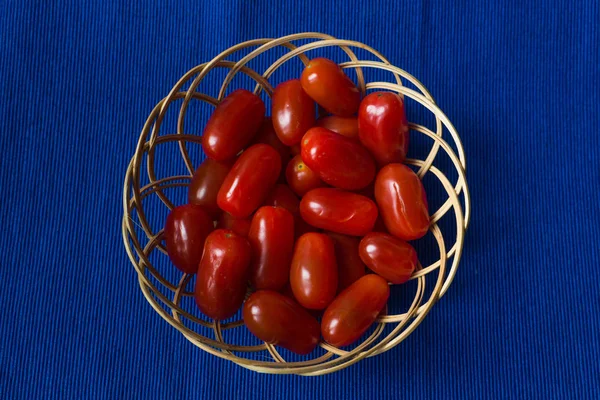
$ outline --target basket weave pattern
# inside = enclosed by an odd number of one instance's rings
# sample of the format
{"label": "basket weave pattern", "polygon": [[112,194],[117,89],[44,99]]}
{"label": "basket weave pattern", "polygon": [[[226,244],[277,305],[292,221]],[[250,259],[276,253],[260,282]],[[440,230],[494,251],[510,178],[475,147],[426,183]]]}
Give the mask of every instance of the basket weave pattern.
{"label": "basket weave pattern", "polygon": [[[188,72],[179,80],[167,96],[156,105],[146,121],[126,173],[123,197],[124,214],[122,222],[123,237],[127,253],[137,273],[141,290],[152,307],[170,324],[197,346],[210,353],[256,371],[281,374],[320,375],[337,371],[361,360],[387,351],[402,341],[421,323],[437,300],[447,291],[456,273],[470,216],[470,201],[465,174],[465,156],[458,134],[449,120],[437,106],[428,91],[416,78],[389,63],[380,53],[362,43],[337,39],[320,33],[302,33],[275,39],[259,39],[241,43],[226,50],[209,62],[199,65]],[[368,90],[390,90],[412,99],[435,115],[435,132],[421,125],[410,123],[409,128],[414,133],[425,135],[431,139],[432,145],[428,155],[424,160],[410,159],[405,162],[418,168],[419,178],[432,173],[444,188],[448,198],[438,210],[432,210],[430,231],[439,247],[439,259],[428,266],[419,266],[411,278],[417,281],[414,299],[408,309],[398,314],[383,315],[378,318],[375,329],[349,352],[321,342],[324,353],[301,362],[287,362],[273,345],[264,343],[253,346],[243,346],[225,342],[223,332],[229,329],[246,329],[241,320],[223,323],[198,317],[180,305],[183,296],[193,296],[190,275],[183,274],[178,281],[172,282],[162,276],[149,259],[150,252],[159,251],[165,253],[162,230],[152,231],[141,202],[148,196],[158,196],[165,206],[171,209],[174,205],[163,191],[168,188],[187,186],[195,168],[187,151],[186,142],[200,144],[201,136],[184,134],[183,123],[188,106],[192,100],[206,102],[215,107],[225,95],[232,78],[239,73],[246,74],[256,82],[255,93],[270,96],[274,90],[268,80],[275,70],[290,59],[298,56],[305,65],[309,60],[306,51],[329,46],[338,46],[348,55],[349,61],[339,64],[343,69],[353,69],[356,73],[359,88],[363,94]],[[189,174],[157,179],[154,166],[156,147],[169,142],[177,142]],[[216,98],[195,91],[199,84],[214,67],[230,69]],[[278,46],[284,46],[288,51],[261,74],[245,66],[249,61]],[[159,134],[166,111],[175,100],[181,100],[176,134]],[[451,246],[447,246],[437,222],[452,209],[456,222],[456,236]],[[432,165],[439,151],[446,153],[457,173],[456,182],[450,182],[444,172]],[[395,82],[364,82],[363,69],[374,68],[388,71]],[[359,48],[372,54],[378,61],[360,61],[350,48]],[[228,59],[237,52],[248,47],[255,49],[235,63]],[[206,336],[194,330],[193,326],[202,326],[212,331],[212,336]],[[140,176],[146,172],[150,183],[142,187]],[[433,285],[433,292],[425,299],[425,285]],[[402,80],[412,83],[418,90],[412,90],[402,85]],[[265,355],[258,360],[247,355],[260,351]],[[292,42],[309,39],[309,43],[296,47]],[[383,334],[386,324],[394,326],[390,333]],[[139,236],[135,227],[142,228],[145,235]],[[455,154],[447,140],[457,149]]]}

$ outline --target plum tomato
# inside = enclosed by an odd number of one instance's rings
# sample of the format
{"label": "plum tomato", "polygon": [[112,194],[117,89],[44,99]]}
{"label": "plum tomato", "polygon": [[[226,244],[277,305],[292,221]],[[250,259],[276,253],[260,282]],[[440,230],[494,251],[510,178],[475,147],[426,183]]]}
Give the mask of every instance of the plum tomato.
{"label": "plum tomato", "polygon": [[359,247],[360,239],[355,237],[348,236],[332,232],[327,232],[327,235],[333,240],[338,268],[338,293],[339,293],[356,281],[365,275],[365,265],[362,261],[359,255]]}
{"label": "plum tomato", "polygon": [[265,106],[260,97],[244,89],[240,89],[231,93],[220,102],[207,123],[204,130],[202,140],[202,146],[206,155],[214,160],[221,161],[232,159],[244,148],[250,143],[262,124],[265,112]]}
{"label": "plum tomato", "polygon": [[222,320],[229,318],[235,314],[242,304],[246,293],[249,268],[251,257],[251,248],[247,239],[229,230],[217,229],[207,236],[205,243],[203,255],[198,270],[195,288],[195,301],[201,312],[213,319]]}
{"label": "plum tomato", "polygon": [[234,162],[219,162],[208,158],[201,163],[194,173],[188,191],[188,203],[200,205],[215,219],[221,214],[221,210],[218,206],[217,201],[217,194],[231,167]]}
{"label": "plum tomato", "polygon": [[405,111],[403,99],[395,93],[389,92],[374,92],[364,98],[360,105],[358,116],[359,140],[371,153],[380,167],[390,163],[400,163],[405,160],[409,143],[409,131]]}
{"label": "plum tomato", "polygon": [[272,96],[272,120],[274,129],[281,142],[289,146],[299,143],[305,132],[315,124],[315,103],[304,91],[298,79],[293,79],[279,84],[275,89]]}
{"label": "plum tomato", "polygon": [[251,222],[251,218],[243,218],[239,219],[234,217],[229,213],[223,212],[220,217],[217,224],[217,229],[226,229],[231,230],[240,236],[247,237],[250,227]]}
{"label": "plum tomato", "polygon": [[386,279],[393,284],[401,284],[407,281],[415,270],[417,263],[417,254],[414,248],[409,244],[389,234],[377,232],[372,232],[364,236],[360,242],[359,249],[360,258],[372,271]]}
{"label": "plum tomato", "polygon": [[333,115],[320,118],[316,121],[316,126],[325,128],[346,137],[354,139],[358,139],[359,132],[358,129],[358,118],[354,116],[348,117],[343,117]]}
{"label": "plum tomato", "polygon": [[332,188],[318,188],[312,190],[305,194],[300,203],[300,213],[303,219],[312,226],[335,232],[353,236],[363,236],[372,230],[378,216],[378,211],[375,202],[364,196],[354,193]]}
{"label": "plum tomato", "polygon": [[280,290],[288,283],[292,256],[294,249],[294,217],[289,211],[281,207],[263,206],[257,210],[253,217],[248,236],[252,250],[252,260],[250,270],[250,282],[255,289],[265,289]]}
{"label": "plum tomato", "polygon": [[307,354],[313,351],[319,343],[320,335],[320,327],[318,321],[292,299],[278,292],[267,290],[261,290],[252,294],[244,304],[243,309],[243,319],[246,326],[251,333],[264,342],[274,345],[280,346],[298,354]]}
{"label": "plum tomato", "polygon": [[390,292],[387,282],[382,278],[373,274],[368,274],[357,280],[337,296],[325,311],[321,323],[321,332],[325,341],[334,346],[339,347],[350,345],[360,338],[375,321],[381,311],[386,305]]}
{"label": "plum tomato", "polygon": [[383,221],[389,233],[403,240],[413,240],[423,237],[428,231],[430,222],[427,199],[424,188],[420,179],[410,168],[402,164],[390,164],[380,169],[375,182],[375,198]]}
{"label": "plum tomato", "polygon": [[191,274],[196,273],[201,259],[205,241],[210,232],[214,230],[214,224],[212,219],[208,213],[201,206],[193,204],[187,204],[174,208],[167,217],[164,229],[164,237],[166,244],[167,254],[175,266],[184,273]]}
{"label": "plum tomato", "polygon": [[355,141],[324,128],[314,127],[307,132],[301,141],[301,157],[305,164],[320,177],[322,181],[337,188],[349,190],[359,190],[369,185],[374,179],[376,172],[376,164],[368,150]]}
{"label": "plum tomato", "polygon": [[274,186],[279,176],[281,168],[281,160],[279,154],[271,146],[264,144],[256,144],[245,150],[239,157],[225,179],[218,193],[217,202],[220,208],[237,218],[246,218],[256,210],[264,201]]}
{"label": "plum tomato", "polygon": [[325,185],[318,175],[305,164],[300,155],[295,155],[286,167],[286,180],[289,186],[298,196],[302,196],[307,192],[315,188],[326,186]]}
{"label": "plum tomato", "polygon": [[308,309],[320,310],[325,308],[333,299],[337,291],[338,279],[334,245],[332,240],[327,235],[319,233],[306,233],[297,240],[292,260],[290,272],[290,284],[295,297],[299,304]]}
{"label": "plum tomato", "polygon": [[302,72],[300,81],[303,89],[310,97],[329,112],[335,115],[342,116],[350,116],[356,113],[359,107],[361,95],[357,87],[352,81],[336,63],[326,58],[316,58],[311,60]]}

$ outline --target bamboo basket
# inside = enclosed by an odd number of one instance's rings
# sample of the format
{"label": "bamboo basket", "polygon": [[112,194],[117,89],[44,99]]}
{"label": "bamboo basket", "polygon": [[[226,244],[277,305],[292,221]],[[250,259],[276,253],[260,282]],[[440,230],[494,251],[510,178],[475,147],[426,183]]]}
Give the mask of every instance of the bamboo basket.
{"label": "bamboo basket", "polygon": [[[127,168],[124,185],[122,231],[126,251],[135,269],[143,295],[158,314],[191,342],[210,354],[229,360],[241,366],[258,372],[280,374],[319,375],[335,372],[360,361],[392,349],[410,335],[423,320],[436,302],[446,293],[456,273],[470,216],[470,200],[465,174],[465,155],[458,133],[421,82],[403,70],[394,66],[380,53],[365,44],[348,40],[340,40],[321,33],[301,33],[274,39],[257,39],[238,44],[226,50],[208,62],[194,67],[179,80],[166,97],[155,106],[142,129],[134,154]],[[348,60],[339,64],[343,69],[354,69],[361,93],[374,89],[390,90],[415,101],[435,116],[435,132],[422,125],[410,123],[411,135],[418,134],[431,138],[431,147],[425,159],[408,159],[407,164],[415,166],[420,179],[431,173],[443,186],[447,199],[437,210],[431,210],[431,231],[439,250],[439,259],[427,266],[419,266],[411,278],[416,281],[414,297],[409,308],[394,314],[381,315],[370,333],[364,336],[359,344],[350,350],[339,349],[321,341],[321,353],[299,361],[287,361],[275,346],[265,343],[253,345],[238,345],[224,340],[226,330],[246,329],[241,320],[222,322],[206,319],[190,307],[182,307],[182,298],[193,295],[192,276],[184,274],[174,281],[162,275],[149,259],[152,252],[166,252],[162,242],[163,230],[152,231],[143,206],[143,200],[150,196],[156,196],[170,209],[175,206],[165,193],[165,189],[187,186],[195,169],[185,143],[200,143],[200,136],[184,133],[183,121],[190,102],[199,100],[216,106],[225,95],[231,81],[236,74],[245,74],[255,81],[254,93],[271,96],[273,89],[268,79],[275,71],[292,58],[297,57],[305,64],[310,60],[305,53],[312,50],[336,45],[348,56]],[[155,149],[168,142],[177,142],[189,174],[157,179],[155,172]],[[197,91],[199,84],[213,68],[225,68],[229,69],[216,98]],[[249,68],[246,63],[277,47],[285,48],[285,53],[263,72],[259,73]],[[456,221],[456,235],[451,246],[446,245],[438,221],[452,210]],[[166,110],[176,102],[179,109],[176,134],[159,134]],[[457,175],[455,182],[449,180],[446,173],[432,165],[439,152],[446,152]],[[392,82],[365,82],[363,73],[367,68],[388,71]],[[351,49],[363,49],[379,61],[360,61]],[[142,186],[141,182],[141,173],[146,173],[150,183]],[[237,61],[231,61],[242,49],[246,54]],[[425,285],[433,285],[433,291],[426,297]],[[417,90],[407,88],[402,81],[411,83]],[[299,41],[308,42],[301,45],[293,45]],[[393,327],[384,333],[386,325]]]}

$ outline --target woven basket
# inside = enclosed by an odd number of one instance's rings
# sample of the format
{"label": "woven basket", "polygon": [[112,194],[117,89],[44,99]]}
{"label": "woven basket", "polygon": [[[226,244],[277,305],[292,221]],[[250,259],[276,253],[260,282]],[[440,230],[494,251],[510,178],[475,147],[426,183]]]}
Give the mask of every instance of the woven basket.
{"label": "woven basket", "polygon": [[[147,119],[126,173],[123,196],[124,214],[122,222],[123,237],[127,253],[138,275],[140,287],[145,297],[157,313],[195,345],[210,353],[255,371],[280,374],[319,375],[335,372],[361,360],[387,351],[400,343],[421,323],[435,303],[448,289],[456,273],[462,250],[465,231],[469,222],[470,202],[465,173],[465,156],[458,134],[449,120],[436,105],[431,95],[419,81],[403,70],[393,66],[377,51],[359,42],[336,39],[328,35],[317,33],[302,33],[275,39],[257,39],[233,46],[211,60],[192,69],[181,78],[166,97],[157,104]],[[338,349],[322,342],[319,354],[306,357],[299,361],[287,361],[274,346],[264,343],[253,345],[238,345],[224,341],[224,332],[228,330],[247,330],[241,320],[222,322],[209,320],[197,311],[192,301],[182,305],[184,296],[193,296],[192,276],[184,274],[176,279],[168,279],[150,262],[150,253],[155,252],[165,253],[162,230],[152,231],[142,203],[150,196],[156,196],[170,209],[175,206],[165,193],[165,188],[186,187],[195,168],[186,147],[186,142],[200,144],[200,136],[185,134],[183,128],[184,117],[191,101],[202,101],[214,106],[223,98],[233,77],[241,72],[257,82],[253,92],[271,97],[273,88],[267,79],[288,60],[298,57],[305,65],[309,60],[305,53],[311,50],[331,46],[340,47],[350,60],[339,65],[344,69],[354,69],[359,87],[363,94],[369,89],[391,90],[413,100],[431,112],[435,118],[435,132],[421,125],[409,124],[412,134],[425,135],[431,139],[431,147],[425,160],[409,159],[406,163],[416,167],[421,180],[427,174],[432,174],[443,187],[448,199],[436,211],[432,210],[430,231],[439,249],[439,259],[427,266],[419,266],[411,278],[416,281],[414,299],[409,307],[396,314],[381,315],[373,328],[357,346],[349,350]],[[189,174],[157,179],[155,172],[155,148],[170,142],[177,142]],[[197,92],[198,86],[211,70],[217,67],[230,69],[216,98]],[[246,63],[277,47],[286,52],[261,74],[249,68]],[[159,134],[167,109],[177,100],[178,113],[177,134]],[[432,164],[440,151],[446,153],[457,177],[455,182],[450,182],[445,173]],[[455,239],[444,238],[437,221],[452,211],[456,221]],[[387,71],[394,82],[365,82],[363,73],[367,68]],[[376,61],[359,61],[352,48],[371,53]],[[145,168],[150,183],[142,186],[140,177]],[[229,60],[241,51],[246,55],[236,62]],[[412,90],[401,84],[411,82],[417,90]],[[426,285],[433,288],[428,296],[425,290]],[[293,45],[294,40],[308,44]],[[452,141],[456,154],[446,140]]]}

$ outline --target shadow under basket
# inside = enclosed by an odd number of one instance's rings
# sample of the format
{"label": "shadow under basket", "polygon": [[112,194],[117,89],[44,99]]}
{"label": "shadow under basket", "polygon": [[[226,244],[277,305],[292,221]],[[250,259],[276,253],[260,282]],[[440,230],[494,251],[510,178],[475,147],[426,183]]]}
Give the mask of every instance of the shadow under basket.
{"label": "shadow under basket", "polygon": [[[395,347],[414,331],[448,289],[456,273],[470,216],[470,201],[465,174],[465,154],[457,132],[422,83],[406,72],[390,64],[379,52],[359,42],[337,39],[321,33],[300,33],[276,39],[256,39],[233,46],[210,61],[195,67],[185,74],[151,112],[140,135],[135,152],[127,168],[124,185],[122,230],[126,251],[138,275],[140,288],[153,309],[191,342],[205,351],[255,371],[278,374],[321,375],[337,371],[368,357],[376,356]],[[262,97],[268,107],[275,83],[270,79],[275,71],[299,70],[308,63],[309,57],[326,56],[338,61],[358,86],[363,95],[373,90],[386,90],[395,92],[432,115],[430,127],[409,123],[411,147],[406,163],[413,167],[425,185],[428,195],[433,194],[430,229],[426,237],[415,243],[421,262],[408,283],[392,291],[393,296],[400,290],[399,299],[390,298],[387,311],[355,345],[345,349],[334,348],[323,341],[311,355],[299,357],[254,338],[245,327],[239,313],[229,321],[212,321],[200,314],[193,301],[193,276],[181,274],[170,264],[164,248],[162,226],[167,211],[183,201],[193,172],[203,157],[200,147],[202,129],[212,110],[231,91],[243,87]],[[376,76],[378,80],[366,82],[369,76]],[[413,143],[418,156],[413,157]],[[299,77],[294,75],[281,80]]]}

